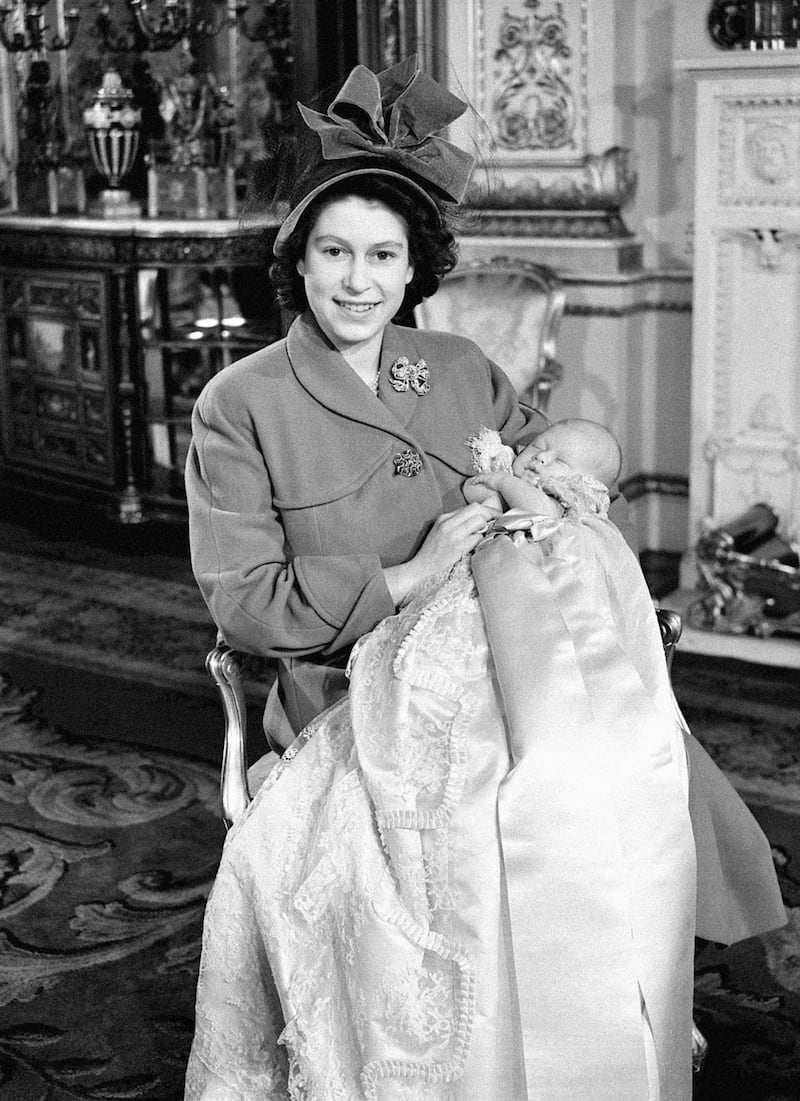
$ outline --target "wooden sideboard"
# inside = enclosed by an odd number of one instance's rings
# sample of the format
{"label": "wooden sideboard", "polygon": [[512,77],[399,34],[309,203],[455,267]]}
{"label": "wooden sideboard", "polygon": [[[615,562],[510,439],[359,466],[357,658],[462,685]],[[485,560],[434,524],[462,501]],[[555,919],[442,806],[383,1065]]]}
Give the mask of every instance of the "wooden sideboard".
{"label": "wooden sideboard", "polygon": [[99,220],[90,218],[54,218],[0,215],[0,485],[100,507],[123,523],[138,523],[151,517],[184,516],[183,473],[193,401],[206,381],[225,365],[280,336],[281,320],[266,274],[275,227],[264,222],[243,229],[234,221]]}

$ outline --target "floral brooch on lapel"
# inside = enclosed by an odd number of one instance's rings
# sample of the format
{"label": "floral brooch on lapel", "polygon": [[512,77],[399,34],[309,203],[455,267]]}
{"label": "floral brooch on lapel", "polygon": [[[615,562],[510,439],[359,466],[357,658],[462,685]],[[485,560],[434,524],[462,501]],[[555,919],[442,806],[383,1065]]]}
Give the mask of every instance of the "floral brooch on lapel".
{"label": "floral brooch on lapel", "polygon": [[396,392],[406,392],[410,389],[420,396],[427,394],[431,391],[430,374],[426,360],[422,359],[413,364],[406,356],[401,356],[392,363],[389,374],[389,383]]}

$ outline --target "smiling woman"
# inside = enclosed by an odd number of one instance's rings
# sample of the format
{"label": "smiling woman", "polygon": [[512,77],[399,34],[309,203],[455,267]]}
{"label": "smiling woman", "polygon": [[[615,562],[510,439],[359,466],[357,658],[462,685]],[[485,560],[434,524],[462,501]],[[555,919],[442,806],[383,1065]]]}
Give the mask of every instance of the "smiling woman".
{"label": "smiling woman", "polygon": [[[370,221],[375,210],[383,208],[394,214],[401,224],[400,232],[396,230],[385,243],[376,239],[376,244],[388,246],[392,252],[404,243],[412,270],[398,312],[408,313],[425,298],[435,293],[443,276],[455,267],[457,256],[448,210],[444,204],[436,202],[428,195],[423,203],[404,178],[386,173],[357,171],[342,178],[334,178],[324,190],[315,189],[315,195],[304,207],[301,215],[293,221],[289,231],[282,227],[274,245],[277,258],[270,270],[270,277],[279,301],[289,310],[298,314],[309,308],[305,281],[297,266],[304,261],[309,234],[326,208],[342,199],[360,199],[370,207],[361,213],[361,222],[368,213]],[[359,223],[362,233],[366,227]]]}
{"label": "smiling woman", "polygon": [[[464,194],[473,160],[435,133],[461,115],[466,105],[419,71],[414,59],[377,76],[360,66],[355,69],[324,116],[303,109],[304,120],[320,139],[317,158],[296,182],[288,215],[275,240],[271,280],[281,304],[298,314],[285,339],[225,369],[205,388],[196,405],[187,478],[193,568],[210,610],[229,645],[277,660],[277,679],[264,716],[268,740],[282,753],[317,716],[347,694],[347,661],[355,642],[396,611],[416,586],[456,564],[480,542],[493,511],[480,503],[467,504],[462,485],[472,471],[467,440],[484,426],[495,428],[510,445],[525,442],[547,423],[537,412],[522,409],[507,377],[470,340],[402,327],[392,320],[433,293],[457,259],[449,211]],[[200,979],[196,1044],[187,1079],[187,1097],[215,1097],[214,1088],[256,1073],[258,1096],[271,1096],[270,1070],[225,1052],[215,993]],[[216,923],[210,915],[206,975],[213,966]],[[267,970],[262,981],[268,1003],[274,992]],[[231,1087],[226,1097],[249,1098],[248,1090]],[[328,1098],[325,1085],[308,1093],[309,1098]],[[291,1042],[293,1057],[303,1055],[304,1041]],[[284,1072],[275,1063],[275,1084]]]}
{"label": "smiling woman", "polygon": [[[496,601],[484,607],[473,594],[473,555],[497,509],[464,495],[473,468],[469,443],[485,427],[510,449],[534,441],[549,422],[521,403],[505,374],[469,339],[401,326],[393,318],[432,294],[456,260],[448,210],[464,193],[472,160],[435,134],[462,114],[465,104],[419,72],[413,59],[379,75],[357,66],[325,113],[300,111],[319,141],[317,161],[297,182],[288,215],[275,240],[271,277],[282,304],[298,313],[285,338],[218,373],[198,398],[186,475],[193,568],[209,608],[228,646],[277,660],[277,677],[264,713],[267,738],[284,759],[257,770],[269,776],[230,833],[206,915],[195,1039],[187,1073],[186,1101],[252,1101],[256,1098],[452,1101],[580,1101],[688,1101],[691,1088],[691,961],[694,924],[694,852],[671,705],[653,721],[623,646],[609,643],[585,675],[571,668],[563,618],[520,599],[531,578],[485,567]],[[664,704],[667,675],[653,609],[635,558],[614,529],[630,572],[615,582],[628,598],[639,584],[644,658]],[[544,735],[546,769],[515,767],[513,747],[520,730]],[[579,687],[587,679],[615,754],[604,758]],[[576,598],[576,621],[596,615],[604,640],[614,618],[601,600]],[[616,683],[634,686],[635,706],[605,690]],[[501,608],[490,647],[487,607]],[[602,524],[626,515],[618,499]],[[635,751],[644,728],[650,749]]]}
{"label": "smiling woman", "polygon": [[[471,472],[465,441],[483,425],[495,427],[515,441],[542,426],[538,413],[523,412],[507,379],[472,343],[446,334],[426,333],[394,325],[393,319],[432,293],[457,260],[448,209],[463,196],[473,160],[434,133],[462,114],[465,104],[419,72],[413,60],[377,76],[358,66],[324,116],[303,109],[304,120],[321,139],[317,157],[295,183],[289,214],[275,239],[271,279],[280,303],[298,315],[286,339],[222,371],[202,392],[194,413],[194,440],[187,467],[193,566],[213,616],[229,644],[278,659],[278,681],[264,721],[271,743],[286,747],[310,720],[346,692],[345,667],[352,643],[397,607],[417,583],[454,563],[477,544],[492,514],[488,508],[466,502],[460,485]],[[402,363],[409,377],[398,381]]]}
{"label": "smiling woman", "polygon": [[401,308],[406,288],[415,273],[409,258],[408,229],[406,222],[382,202],[350,196],[330,202],[321,210],[306,244],[305,255],[297,264],[298,273],[304,280],[309,306],[322,330],[367,385],[375,388],[383,330]]}

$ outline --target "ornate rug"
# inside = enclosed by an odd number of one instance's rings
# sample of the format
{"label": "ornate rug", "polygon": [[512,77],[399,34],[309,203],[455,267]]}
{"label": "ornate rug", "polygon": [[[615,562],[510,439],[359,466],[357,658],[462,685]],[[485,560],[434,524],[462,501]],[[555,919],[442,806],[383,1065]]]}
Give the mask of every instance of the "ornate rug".
{"label": "ornate rug", "polygon": [[797,814],[800,807],[800,677],[795,670],[780,669],[729,660],[706,658],[678,651],[673,668],[673,683],[675,692],[690,728],[747,801],[785,807]]}
{"label": "ornate rug", "polygon": [[696,961],[695,1020],[709,1043],[708,1054],[702,1070],[695,1080],[694,1101],[796,1101],[800,1094],[800,807],[794,815],[765,806],[751,806],[772,844],[789,923],[782,929],[721,950],[711,946],[701,951]]}
{"label": "ornate rug", "polygon": [[672,675],[676,693],[691,729],[742,794],[770,840],[789,921],[785,928],[722,950],[707,946],[696,958],[695,1019],[710,1044],[705,1066],[695,1080],[694,1101],[796,1101],[800,1096],[800,681],[795,672],[729,661],[714,661],[678,653]]}
{"label": "ornate rug", "polygon": [[[0,550],[0,652],[39,657],[54,663],[99,671],[176,689],[208,690],[210,681],[204,667],[205,656],[215,643],[215,631],[201,594],[193,581],[163,580],[149,576]],[[245,669],[250,693],[257,699],[265,699],[272,675],[268,665],[253,658]]]}
{"label": "ornate rug", "polygon": [[[92,677],[114,703],[112,674],[138,692],[162,693],[147,713],[155,726],[169,689],[209,693],[202,660],[214,637],[203,602],[194,586],[64,561],[0,552],[0,653],[14,654],[16,685],[0,676],[0,1093],[1,1101],[179,1100],[191,1033],[202,914],[224,837],[217,810],[217,767],[195,754],[197,713],[188,708],[182,731],[177,725],[178,707],[138,745],[135,729],[120,740],[112,706],[101,724],[92,708]],[[772,843],[791,922],[786,929],[724,950],[706,948],[697,960],[696,1020],[710,1042],[709,1056],[695,1083],[695,1101],[797,1101],[800,1088],[800,683],[779,673],[687,659],[679,653],[675,668],[676,691],[691,727],[750,803]],[[82,670],[81,690],[66,731],[56,728],[57,714],[25,675],[24,655],[62,665],[69,693],[75,668]],[[60,677],[54,664],[51,691]]]}
{"label": "ornate rug", "polygon": [[0,552],[0,650],[37,655],[59,663],[106,670],[112,668],[115,673],[188,688],[205,682],[204,656],[214,643],[215,631],[197,586],[45,558]]}
{"label": "ornate rug", "polygon": [[37,693],[12,686],[0,676],[0,1095],[4,1101],[74,1101],[78,1099],[147,1099],[169,1101],[180,1097],[193,1024],[193,1002],[203,910],[222,844],[216,768],[207,762],[109,740],[86,740],[57,731],[33,712]]}

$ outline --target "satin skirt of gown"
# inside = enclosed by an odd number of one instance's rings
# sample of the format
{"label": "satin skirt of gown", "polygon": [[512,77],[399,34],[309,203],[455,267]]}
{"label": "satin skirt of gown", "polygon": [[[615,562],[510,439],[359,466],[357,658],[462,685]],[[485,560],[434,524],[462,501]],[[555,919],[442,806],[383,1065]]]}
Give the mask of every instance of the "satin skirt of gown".
{"label": "satin skirt of gown", "polygon": [[[551,607],[517,600],[497,669],[488,636],[509,613],[484,581],[490,612],[485,617],[468,564],[418,590],[407,605],[361,641],[351,661],[351,693],[310,725],[272,772],[228,837],[206,913],[194,1043],[187,1072],[186,1101],[362,1101],[688,1101],[690,1096],[692,954],[695,871],[680,740],[664,684],[643,685],[636,663],[626,659],[626,675],[637,690],[635,723],[607,722],[626,703],[612,691],[597,715],[585,699],[622,660],[618,652],[599,669],[581,671],[567,623],[550,613],[570,594],[550,591]],[[514,588],[543,566],[540,550],[533,562],[506,538],[494,541],[512,562],[487,558],[483,576],[511,568]],[[531,698],[508,700],[508,678],[517,653],[524,652]],[[566,702],[561,676],[576,676],[585,687]],[[651,652],[664,664],[654,617]],[[543,623],[523,625],[537,608]],[[560,655],[558,663],[540,659],[545,650]],[[649,727],[635,730],[645,711]],[[601,620],[608,627],[607,593]]]}

